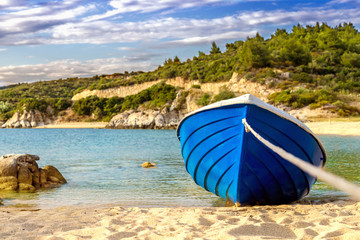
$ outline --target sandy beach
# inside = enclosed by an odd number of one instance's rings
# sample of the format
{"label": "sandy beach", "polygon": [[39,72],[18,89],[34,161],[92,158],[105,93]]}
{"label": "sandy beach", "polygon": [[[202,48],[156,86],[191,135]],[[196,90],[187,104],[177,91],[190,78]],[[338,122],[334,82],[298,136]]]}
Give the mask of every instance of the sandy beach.
{"label": "sandy beach", "polygon": [[343,135],[360,135],[360,122],[339,122],[335,121],[331,122],[330,121],[327,121],[323,122],[310,122],[304,123],[316,134],[324,134]]}
{"label": "sandy beach", "polygon": [[59,123],[49,124],[37,127],[35,128],[105,128],[108,123],[106,122],[61,122],[63,123]]}
{"label": "sandy beach", "polygon": [[242,207],[198,208],[125,208],[118,206],[111,206],[87,208],[83,207],[66,207],[55,209],[14,208],[0,207],[0,218],[1,224],[0,239],[146,239],[360,239],[360,203],[347,200],[320,203],[304,201],[290,205]]}

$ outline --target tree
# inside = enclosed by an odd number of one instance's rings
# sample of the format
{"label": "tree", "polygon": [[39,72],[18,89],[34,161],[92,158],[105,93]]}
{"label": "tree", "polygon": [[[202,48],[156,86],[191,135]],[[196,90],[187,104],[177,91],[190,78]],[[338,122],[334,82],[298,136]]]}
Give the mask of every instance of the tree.
{"label": "tree", "polygon": [[356,53],[349,52],[345,52],[342,56],[341,58],[341,62],[344,66],[351,67],[355,67],[360,68],[360,54]]}
{"label": "tree", "polygon": [[283,46],[280,50],[280,58],[282,62],[286,62],[292,65],[298,66],[299,65],[305,65],[309,63],[312,59],[309,50],[299,43],[296,39],[293,38],[283,42]]}
{"label": "tree", "polygon": [[182,62],[180,60],[176,55],[173,61],[175,64],[179,64]]}
{"label": "tree", "polygon": [[248,68],[255,67],[264,67],[268,65],[269,63],[269,52],[263,37],[262,37],[258,34],[253,38],[248,38],[245,42],[239,53],[239,57],[244,66]]}
{"label": "tree", "polygon": [[221,53],[220,49],[216,44],[215,42],[212,42],[212,48],[210,52],[210,54],[216,54]]}

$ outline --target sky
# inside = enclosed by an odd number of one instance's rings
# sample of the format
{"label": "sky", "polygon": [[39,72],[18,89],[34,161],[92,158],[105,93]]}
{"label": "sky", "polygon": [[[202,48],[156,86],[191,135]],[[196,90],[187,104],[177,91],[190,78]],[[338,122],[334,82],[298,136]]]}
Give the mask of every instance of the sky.
{"label": "sky", "polygon": [[137,71],[153,71],[167,59],[177,56],[183,61],[198,55],[199,51],[209,53],[213,40],[224,52],[226,44],[252,37],[258,32],[267,39],[278,28],[291,31],[293,25],[313,25],[317,22],[325,22],[329,25],[334,26],[346,22],[352,22],[358,30],[360,23],[360,0],[316,0],[308,1],[296,0],[292,1],[276,0],[134,0],[55,0],[51,1],[35,0],[0,0],[0,86],[19,83],[49,80],[72,77],[88,77],[97,75]]}

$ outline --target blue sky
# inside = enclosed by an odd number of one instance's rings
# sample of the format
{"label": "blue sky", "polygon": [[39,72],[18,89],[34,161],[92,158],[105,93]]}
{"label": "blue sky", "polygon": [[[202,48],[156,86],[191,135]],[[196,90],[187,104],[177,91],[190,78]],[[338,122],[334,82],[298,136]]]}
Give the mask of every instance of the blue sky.
{"label": "blue sky", "polygon": [[30,82],[42,80],[51,80],[70,77],[80,77],[140,70],[144,71],[153,70],[167,59],[177,56],[183,61],[198,54],[198,51],[210,52],[212,40],[224,51],[226,43],[243,40],[248,36],[253,36],[258,32],[266,38],[278,28],[284,28],[291,32],[292,26],[299,23],[303,25],[313,25],[318,21],[334,26],[344,22],[352,22],[359,30],[360,18],[360,0],[315,0],[311,1],[257,0],[151,0],[56,0],[52,1],[34,0],[0,0],[0,86],[21,82]]}

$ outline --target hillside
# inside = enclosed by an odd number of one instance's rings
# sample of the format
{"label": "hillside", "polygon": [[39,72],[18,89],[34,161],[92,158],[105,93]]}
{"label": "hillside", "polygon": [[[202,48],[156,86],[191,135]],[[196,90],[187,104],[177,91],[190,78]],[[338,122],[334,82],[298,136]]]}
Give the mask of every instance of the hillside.
{"label": "hillside", "polygon": [[147,109],[161,111],[165,108],[170,109],[174,101],[178,101],[177,111],[181,110],[180,116],[193,109],[217,101],[246,93],[252,93],[263,99],[283,108],[300,118],[309,117],[345,117],[358,116],[360,112],[360,35],[357,29],[350,23],[341,24],[333,28],[324,23],[313,26],[294,26],[290,34],[280,28],[268,39],[264,39],[260,34],[242,41],[226,44],[226,51],[222,52],[213,41],[209,55],[202,52],[192,58],[182,62],[178,58],[168,59],[153,72],[127,72],[110,75],[95,76],[91,78],[71,78],[14,85],[0,90],[0,120],[7,121],[15,112],[32,111],[37,110],[52,121],[84,120],[99,121],[108,121],[117,114],[136,109],[143,111]]}

